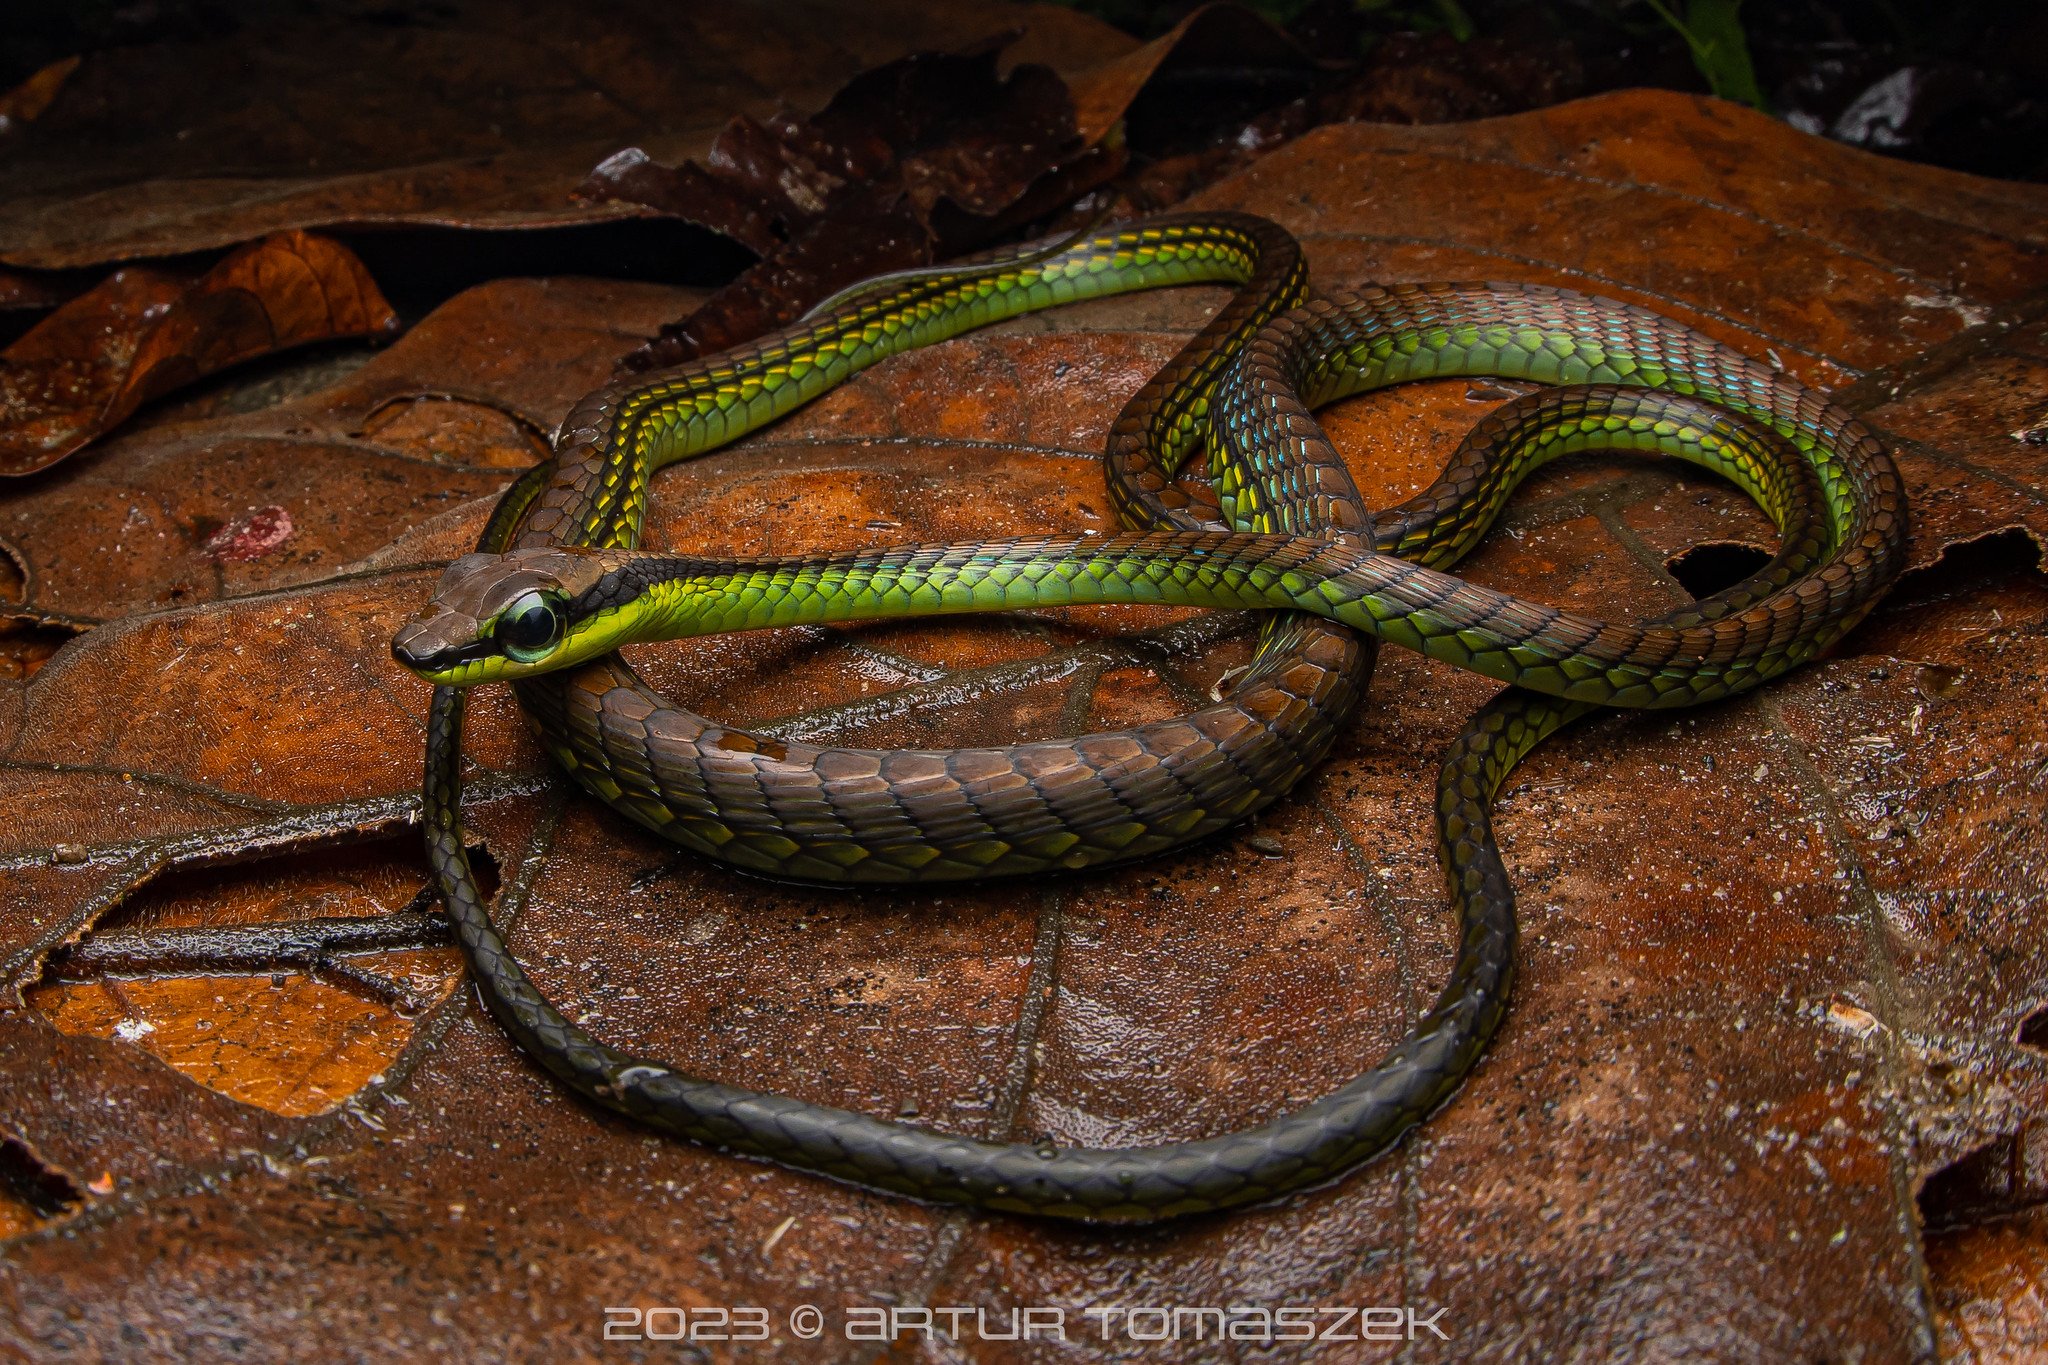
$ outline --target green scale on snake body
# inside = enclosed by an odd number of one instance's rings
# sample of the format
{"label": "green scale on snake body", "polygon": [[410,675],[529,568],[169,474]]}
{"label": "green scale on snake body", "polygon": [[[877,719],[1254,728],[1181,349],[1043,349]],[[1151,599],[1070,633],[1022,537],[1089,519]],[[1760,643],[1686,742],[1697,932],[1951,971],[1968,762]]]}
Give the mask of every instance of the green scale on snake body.
{"label": "green scale on snake body", "polygon": [[[1306,279],[1293,240],[1263,219],[1213,214],[1150,222],[951,270],[909,272],[848,290],[818,315],[748,348],[588,397],[563,425],[552,461],[514,484],[473,555],[452,564],[431,605],[393,643],[399,660],[438,685],[430,720],[426,802],[429,850],[452,918],[491,1012],[538,1062],[592,1100],[684,1137],[914,1197],[1091,1221],[1145,1221],[1253,1202],[1326,1181],[1382,1149],[1456,1089],[1501,1018],[1513,972],[1514,900],[1490,830],[1490,801],[1513,764],[1560,726],[1598,705],[1681,706],[1740,691],[1814,656],[1862,617],[1897,571],[1904,530],[1904,494],[1888,455],[1855,419],[1777,371],[1644,309],[1535,285],[1380,285],[1300,307]],[[1327,1098],[1248,1131],[1147,1149],[1065,1149],[972,1140],[696,1078],[605,1044],[561,1016],[512,959],[476,888],[458,830],[460,687],[511,679],[551,750],[585,787],[637,822],[752,872],[823,881],[929,881],[1079,868],[1148,856],[1218,831],[1278,797],[1320,759],[1362,698],[1377,638],[1514,684],[1467,725],[1438,776],[1438,842],[1461,936],[1445,990],[1393,1053]],[[1036,308],[1136,289],[1219,280],[1243,285],[1228,306],[1125,407],[1107,441],[1108,490],[1130,531],[721,562],[635,549],[653,473],[775,419],[880,358]],[[1268,610],[1254,662],[1229,698],[1192,716],[1104,735],[978,749],[889,751],[787,745],[690,716],[647,690],[613,652],[621,643],[722,630],[1098,602],[1169,603]],[[1576,450],[1637,450],[1675,456],[1721,473],[1758,501],[1782,530],[1780,554],[1744,583],[1648,623],[1605,623],[1480,588],[1441,572],[1475,544],[1531,469]],[[1506,404],[1478,426],[1428,490],[1374,517],[1309,410],[1393,382],[1449,375],[1491,375],[1563,385]],[[1209,522],[1171,481],[1181,459],[1204,443],[1225,522]]]}

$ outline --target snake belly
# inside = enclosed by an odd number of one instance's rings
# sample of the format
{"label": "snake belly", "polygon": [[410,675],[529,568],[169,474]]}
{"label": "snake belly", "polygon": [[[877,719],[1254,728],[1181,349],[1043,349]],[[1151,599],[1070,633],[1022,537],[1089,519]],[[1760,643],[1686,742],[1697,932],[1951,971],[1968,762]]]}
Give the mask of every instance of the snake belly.
{"label": "snake belly", "polygon": [[[1327,1179],[1382,1148],[1452,1091],[1500,1020],[1513,967],[1513,903],[1485,818],[1499,780],[1542,737],[1597,702],[1671,706],[1739,690],[1810,657],[1866,611],[1896,567],[1904,501],[1887,456],[1855,421],[1785,377],[1651,313],[1560,291],[1485,285],[1381,290],[1290,313],[1232,348],[1212,424],[1211,471],[1232,527],[1268,533],[1243,551],[1270,568],[1332,555],[1367,576],[1352,622],[1369,632],[1558,696],[1506,693],[1468,726],[1439,777],[1439,843],[1462,928],[1459,955],[1441,999],[1385,1060],[1326,1099],[1248,1131],[1162,1147],[1102,1151],[977,1142],[695,1078],[610,1047],[564,1019],[529,982],[494,929],[467,867],[456,811],[460,692],[437,688],[430,725],[426,811],[430,853],[491,1012],[548,1069],[596,1101],[692,1139],[917,1197],[1084,1220],[1143,1221],[1256,1201]],[[1473,544],[1527,470],[1568,449],[1654,448],[1720,469],[1758,498],[1786,532],[1782,553],[1757,577],[1656,624],[1593,627],[1434,572]],[[987,873],[1133,857],[1208,832],[1209,807],[1119,804],[1113,838],[987,843],[901,820],[853,859],[814,854],[845,841],[843,811],[786,829],[763,801],[728,809],[660,729],[673,710],[605,665],[520,684],[523,696],[578,779],[632,817],[741,864],[819,880],[963,876],[960,848]],[[1308,410],[1319,401],[1428,374],[1479,374],[1660,389],[1567,389],[1509,406],[1462,447],[1439,483],[1374,525]],[[586,446],[603,458],[534,472],[512,488],[485,536],[486,550],[521,542],[629,546],[645,503],[645,473],[684,452],[675,413],[619,419],[644,392],[608,395],[596,414],[613,427]],[[925,754],[917,791],[882,752],[777,749],[738,747],[744,773],[802,769],[866,795],[853,812],[895,809],[936,784],[990,797],[985,773]],[[1201,518],[1161,497],[1175,457],[1171,440],[1164,459],[1130,458],[1124,505],[1176,526]],[[1351,677],[1370,665],[1369,647],[1350,633],[1286,613],[1267,625],[1261,659],[1305,638],[1345,645]],[[1198,435],[1207,393],[1180,400],[1179,453]],[[719,384],[779,351],[703,367]],[[1253,779],[1247,810],[1277,794],[1269,779]],[[826,755],[857,755],[869,768],[834,772]],[[1140,228],[1084,245],[1087,252],[1160,228]],[[565,455],[589,426],[564,425]],[[889,308],[886,294],[860,296],[858,308]],[[1173,224],[1198,235],[1219,219]],[[1197,738],[1229,754],[1231,736]],[[1263,602],[1323,610],[1314,599]],[[1689,393],[1731,410],[1718,417]],[[1280,678],[1315,663],[1294,658]]]}

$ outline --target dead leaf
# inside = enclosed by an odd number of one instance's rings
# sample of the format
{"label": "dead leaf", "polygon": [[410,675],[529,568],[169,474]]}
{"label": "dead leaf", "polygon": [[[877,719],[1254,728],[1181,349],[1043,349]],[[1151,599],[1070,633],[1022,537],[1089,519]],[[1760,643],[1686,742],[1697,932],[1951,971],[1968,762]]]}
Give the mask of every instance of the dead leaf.
{"label": "dead leaf", "polygon": [[86,446],[150,400],[222,369],[307,342],[393,333],[398,320],[355,255],[328,239],[289,231],[239,249],[195,281],[141,268],[120,271],[99,287],[63,306],[0,354],[0,474],[21,475],[38,471]]}
{"label": "dead leaf", "polygon": [[1238,4],[1204,4],[1158,38],[1119,57],[1075,74],[1069,82],[1076,111],[1076,131],[1090,143],[1107,136],[1141,94],[1162,73],[1181,68],[1226,68],[1239,72],[1278,69],[1302,72],[1310,66],[1310,56],[1278,27]]}
{"label": "dead leaf", "polygon": [[12,90],[0,95],[0,137],[16,131],[37,118],[47,109],[65,83],[80,65],[82,58],[70,56],[48,64],[34,73]]}
{"label": "dead leaf", "polygon": [[579,196],[596,201],[630,200],[734,237],[763,260],[626,360],[630,370],[652,370],[733,345],[788,321],[821,298],[868,275],[963,254],[1064,204],[1114,175],[1123,162],[1117,148],[1084,141],[1076,131],[1073,104],[1061,79],[1045,66],[1022,65],[1002,75],[997,60],[1008,40],[998,38],[959,52],[917,53],[858,76],[811,117],[737,118],[720,133],[705,159],[669,169],[633,149],[607,159],[580,188]]}

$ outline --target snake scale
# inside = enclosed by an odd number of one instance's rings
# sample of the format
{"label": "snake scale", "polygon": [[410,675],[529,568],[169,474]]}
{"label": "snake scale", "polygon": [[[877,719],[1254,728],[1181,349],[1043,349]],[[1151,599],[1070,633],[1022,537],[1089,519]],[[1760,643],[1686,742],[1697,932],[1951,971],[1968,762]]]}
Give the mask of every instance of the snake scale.
{"label": "snake scale", "polygon": [[[878,278],[752,346],[593,392],[563,422],[552,457],[507,490],[474,553],[450,565],[432,601],[393,641],[398,660],[433,683],[424,807],[430,861],[488,1009],[525,1051],[588,1099],[685,1138],[917,1198],[1085,1221],[1143,1222],[1255,1202],[1326,1181],[1384,1148],[1456,1089],[1502,1018],[1513,974],[1513,895],[1490,830],[1490,803],[1510,768],[1543,738],[1596,706],[1683,706],[1737,693],[1816,656],[1867,612],[1900,568],[1906,510],[1897,468],[1860,421],[1782,373],[1643,308],[1530,285],[1389,284],[1308,303],[1299,247],[1275,224],[1240,214],[1160,218],[948,268]],[[464,688],[510,679],[550,751],[583,786],[638,823],[744,870],[811,881],[914,882],[1075,869],[1147,856],[1224,829],[1280,796],[1324,755],[1362,700],[1379,640],[1512,684],[1465,726],[1438,775],[1438,846],[1461,934],[1443,993],[1391,1053],[1333,1094],[1244,1132],[1148,1148],[1094,1149],[979,1141],[699,1078],[612,1047],[563,1017],[514,961],[477,887],[460,832],[458,764]],[[1126,531],[721,562],[636,549],[653,473],[768,423],[885,356],[1072,299],[1201,281],[1239,284],[1230,304],[1126,405],[1107,441],[1108,488]],[[683,712],[644,687],[614,651],[621,644],[711,631],[1094,602],[1142,602],[1265,610],[1253,663],[1225,700],[1192,715],[1109,734],[950,751],[879,751],[786,744]],[[1528,471],[1584,449],[1654,451],[1716,470],[1756,500],[1781,529],[1779,554],[1752,578],[1651,622],[1603,623],[1470,584],[1443,572],[1476,543]],[[1418,377],[1492,375],[1553,385],[1501,406],[1469,435],[1430,489],[1374,516],[1311,414],[1318,404]],[[1173,482],[1183,460],[1206,446],[1220,520]]]}

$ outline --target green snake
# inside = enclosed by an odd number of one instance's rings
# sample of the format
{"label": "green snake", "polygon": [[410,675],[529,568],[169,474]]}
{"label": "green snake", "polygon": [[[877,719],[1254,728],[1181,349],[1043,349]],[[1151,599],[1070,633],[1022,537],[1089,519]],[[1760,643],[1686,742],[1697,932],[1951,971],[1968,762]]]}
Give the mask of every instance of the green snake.
{"label": "green snake", "polygon": [[[562,424],[553,455],[506,492],[474,553],[450,565],[432,601],[393,641],[395,657],[436,686],[430,712],[424,809],[429,856],[487,1008],[548,1071],[597,1103],[698,1142],[918,1198],[1085,1221],[1149,1221],[1267,1199],[1325,1181],[1382,1150],[1456,1089],[1502,1018],[1514,967],[1514,899],[1490,829],[1490,802],[1513,764],[1559,727],[1596,706],[1671,707],[1734,694],[1815,656],[1866,614],[1901,566],[1906,504],[1896,466],[1861,422],[1782,373],[1644,309],[1559,289],[1516,285],[1389,285],[1304,304],[1305,272],[1293,239],[1264,219],[1213,213],[1160,219],[945,270],[882,277],[754,345],[589,395]],[[1323,755],[1361,699],[1381,639],[1513,684],[1464,728],[1438,777],[1438,846],[1461,932],[1444,991],[1390,1055],[1326,1098],[1242,1132],[1149,1148],[1093,1149],[979,1141],[706,1080],[611,1047],[563,1017],[526,977],[495,928],[468,862],[457,808],[463,688],[511,680],[550,751],[589,790],[640,824],[749,871],[813,881],[923,881],[1072,869],[1141,857],[1214,833],[1275,799]],[[884,356],[1070,299],[1201,281],[1240,284],[1230,304],[1124,408],[1107,443],[1108,487],[1128,531],[716,562],[635,549],[653,473],[768,423]],[[1105,735],[951,751],[881,751],[789,745],[685,713],[646,689],[614,652],[620,644],[710,631],[1096,602],[1146,602],[1268,611],[1252,666],[1227,699],[1194,715]],[[1669,454],[1720,472],[1757,501],[1781,529],[1780,553],[1751,579],[1652,622],[1606,623],[1475,586],[1442,572],[1475,544],[1529,470],[1581,449]],[[1310,410],[1338,398],[1416,377],[1487,374],[1557,385],[1501,406],[1471,434],[1430,490],[1372,516]],[[1173,482],[1179,464],[1206,444],[1220,520]]]}

